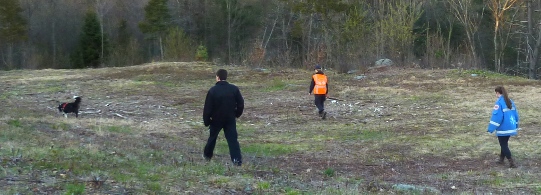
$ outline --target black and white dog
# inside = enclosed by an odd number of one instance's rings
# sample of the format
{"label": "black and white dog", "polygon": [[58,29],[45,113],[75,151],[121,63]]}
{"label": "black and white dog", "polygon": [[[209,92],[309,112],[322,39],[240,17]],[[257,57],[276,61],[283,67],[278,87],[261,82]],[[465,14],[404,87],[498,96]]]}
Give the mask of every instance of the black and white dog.
{"label": "black and white dog", "polygon": [[81,97],[75,96],[74,97],[75,101],[71,103],[61,103],[58,107],[59,112],[62,112],[65,117],[67,118],[67,114],[70,113],[75,113],[76,119],[78,116],[81,99]]}

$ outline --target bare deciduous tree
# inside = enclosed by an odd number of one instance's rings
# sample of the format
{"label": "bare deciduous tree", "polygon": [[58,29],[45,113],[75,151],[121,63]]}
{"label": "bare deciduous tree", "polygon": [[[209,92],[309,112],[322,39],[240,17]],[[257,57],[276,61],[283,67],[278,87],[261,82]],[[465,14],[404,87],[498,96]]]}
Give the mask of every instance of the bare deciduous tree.
{"label": "bare deciduous tree", "polygon": [[[528,22],[527,50],[529,63],[528,72],[528,77],[531,79],[537,79],[537,63],[539,59],[539,55],[541,44],[541,17],[537,18],[540,20],[537,23],[536,20],[533,16],[534,9],[534,5],[532,4],[533,0],[527,0],[527,24]],[[535,28],[538,32],[537,37],[534,37]],[[538,24],[537,28],[536,29],[535,24]]]}
{"label": "bare deciduous tree", "polygon": [[454,16],[458,21],[464,25],[467,38],[471,54],[472,60],[471,64],[477,64],[477,58],[476,45],[474,36],[477,32],[479,27],[479,22],[482,17],[472,11],[473,7],[472,0],[449,0],[448,2]]}
{"label": "bare deciduous tree", "polygon": [[506,18],[505,13],[515,5],[519,0],[488,0],[489,7],[492,12],[492,16],[494,20],[494,35],[493,39],[494,47],[494,60],[495,70],[498,72],[502,72],[501,57],[502,57],[501,44],[500,46],[498,38],[501,38],[500,30],[504,23]]}
{"label": "bare deciduous tree", "polygon": [[382,3],[378,13],[379,17],[378,26],[380,34],[377,36],[383,36],[383,38],[379,39],[379,44],[381,47],[380,51],[389,50],[393,52],[389,54],[399,60],[403,65],[407,57],[412,54],[412,49],[414,38],[413,30],[414,24],[419,18],[423,12],[421,8],[422,2],[406,1],[398,1],[395,3]]}

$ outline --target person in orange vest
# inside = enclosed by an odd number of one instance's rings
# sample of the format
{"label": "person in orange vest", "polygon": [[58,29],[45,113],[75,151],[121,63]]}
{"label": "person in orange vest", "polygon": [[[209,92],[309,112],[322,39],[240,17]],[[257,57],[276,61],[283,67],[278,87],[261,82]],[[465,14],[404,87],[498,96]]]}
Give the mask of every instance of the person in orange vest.
{"label": "person in orange vest", "polygon": [[312,76],[312,80],[310,85],[309,94],[314,94],[314,103],[316,106],[318,110],[319,115],[322,119],[326,119],[327,112],[324,109],[324,102],[326,99],[328,95],[328,79],[326,75],[324,74],[320,65],[316,65],[315,68],[315,72]]}

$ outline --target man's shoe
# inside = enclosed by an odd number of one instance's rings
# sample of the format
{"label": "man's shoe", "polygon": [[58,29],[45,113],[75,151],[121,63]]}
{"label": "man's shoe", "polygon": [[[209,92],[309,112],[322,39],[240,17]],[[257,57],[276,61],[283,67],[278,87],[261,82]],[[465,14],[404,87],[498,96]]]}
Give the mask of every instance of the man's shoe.
{"label": "man's shoe", "polygon": [[323,118],[321,119],[326,119],[326,116],[327,112],[325,111],[323,112],[321,117]]}
{"label": "man's shoe", "polygon": [[235,159],[233,161],[233,165],[237,166],[241,166],[242,165],[242,161]]}
{"label": "man's shoe", "polygon": [[203,154],[202,156],[205,160],[205,161],[209,162],[211,159],[211,157],[208,157]]}

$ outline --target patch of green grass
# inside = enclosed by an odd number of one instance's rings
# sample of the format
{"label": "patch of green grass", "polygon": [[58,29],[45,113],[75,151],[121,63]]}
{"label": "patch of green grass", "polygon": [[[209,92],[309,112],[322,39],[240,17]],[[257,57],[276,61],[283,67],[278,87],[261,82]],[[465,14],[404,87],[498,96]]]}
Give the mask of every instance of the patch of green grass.
{"label": "patch of green grass", "polygon": [[40,138],[36,136],[37,132],[32,129],[28,124],[23,125],[21,121],[17,120],[10,120],[12,121],[8,121],[9,126],[8,124],[7,128],[0,129],[0,141],[15,141],[18,143],[23,144],[29,142],[31,143],[36,141],[36,140]]}
{"label": "patch of green grass", "polygon": [[284,90],[287,86],[287,83],[281,79],[274,79],[265,89],[264,87],[264,91],[268,92],[272,92]]}
{"label": "patch of green grass", "polygon": [[211,183],[212,183],[217,186],[227,186],[228,183],[231,182],[232,178],[231,177],[221,176],[215,176],[217,177],[213,177],[209,179]]}
{"label": "patch of green grass", "polygon": [[441,174],[441,179],[444,180],[448,180],[450,178],[450,174],[446,173],[442,173],[444,174]]}
{"label": "patch of green grass", "polygon": [[296,147],[294,145],[290,145],[277,143],[250,143],[243,146],[242,145],[242,149],[243,153],[246,153],[254,155],[263,156],[280,156],[289,154],[293,153],[297,151]]}
{"label": "patch of green grass", "polygon": [[65,195],[79,195],[84,194],[85,190],[85,185],[80,183],[68,183],[65,187],[66,193],[65,191]]}
{"label": "patch of green grass", "polygon": [[361,140],[365,141],[370,140],[382,140],[389,136],[389,132],[385,131],[375,130],[352,130],[348,131],[342,130],[337,130],[337,134],[336,132],[335,135],[338,139],[346,141],[357,141]]}
{"label": "patch of green grass", "polygon": [[237,124],[237,132],[238,132],[242,135],[243,139],[244,137],[248,137],[259,136],[258,132],[255,130],[257,129],[251,126],[248,126],[244,124]]}
{"label": "patch of green grass", "polygon": [[52,129],[61,130],[66,131],[64,130],[68,130],[72,127],[69,124],[65,123],[61,122],[63,123],[52,124]]}
{"label": "patch of green grass", "polygon": [[146,187],[147,190],[155,194],[156,193],[161,191],[162,189],[162,185],[158,182],[149,182],[151,183],[147,183],[145,187]]}
{"label": "patch of green grass", "polygon": [[22,127],[22,125],[20,121],[21,120],[15,119],[11,119],[13,120],[10,120],[6,123],[9,125],[13,127],[20,128]]}
{"label": "patch of green grass", "polygon": [[266,181],[260,181],[262,182],[258,182],[257,185],[257,189],[262,190],[269,190],[271,186],[270,182]]}
{"label": "patch of green grass", "polygon": [[205,174],[206,175],[210,174],[223,175],[225,174],[227,170],[225,166],[221,163],[219,163],[212,161],[211,163],[205,164],[207,165],[201,168],[201,169]]}
{"label": "patch of green grass", "polygon": [[108,131],[116,133],[123,133],[128,134],[126,133],[131,133],[132,131],[131,127],[127,126],[110,126],[106,128]]}
{"label": "patch of green grass", "polygon": [[412,95],[408,97],[405,99],[412,101],[417,101],[421,100],[422,97],[417,95]]}
{"label": "patch of green grass", "polygon": [[[470,148],[475,148],[479,146],[476,138],[470,135],[466,134],[462,134],[460,135],[456,135],[453,137],[443,136],[439,137],[436,135],[427,135],[419,136],[415,138],[409,137],[402,137],[402,141],[406,142],[415,143],[423,147],[415,147],[415,153],[426,154],[441,154],[452,153],[456,151],[470,151]],[[471,151],[472,153],[480,151]]]}
{"label": "patch of green grass", "polygon": [[59,86],[55,85],[43,86],[43,88],[38,89],[37,92],[40,93],[51,93],[58,92],[66,90],[67,89],[59,84]]}
{"label": "patch of green grass", "polygon": [[19,95],[20,94],[16,91],[9,91],[7,92],[3,92],[0,96],[0,100],[4,100],[11,99],[13,97],[15,97]]}
{"label": "patch of green grass", "polygon": [[492,71],[476,69],[464,70],[460,69],[456,69],[452,71],[455,73],[457,73],[461,76],[465,75],[466,76],[473,76],[491,78],[511,78],[514,76],[503,75],[505,74],[497,73]]}
{"label": "patch of green grass", "polygon": [[142,82],[140,81],[153,81],[155,80],[155,76],[151,75],[137,75],[136,77],[131,80]]}
{"label": "patch of green grass", "polygon": [[325,175],[328,177],[332,177],[335,176],[335,170],[331,168],[328,168],[324,170],[323,173]]}
{"label": "patch of green grass", "polygon": [[480,180],[480,183],[483,185],[489,185],[493,187],[495,187],[502,186],[505,181],[504,178],[500,177],[492,177],[489,179],[484,179]]}
{"label": "patch of green grass", "polygon": [[293,189],[290,187],[286,187],[284,190],[286,195],[300,195],[302,194],[299,190]]}
{"label": "patch of green grass", "polygon": [[127,182],[134,178],[133,177],[131,174],[122,173],[124,172],[122,171],[115,171],[110,173],[112,179],[119,182]]}
{"label": "patch of green grass", "polygon": [[171,88],[179,87],[181,84],[177,82],[158,82],[157,85],[158,85]]}
{"label": "patch of green grass", "polygon": [[28,151],[31,158],[38,159],[33,164],[36,169],[55,169],[59,170],[68,169],[72,169],[75,174],[88,174],[94,171],[98,168],[102,169],[111,168],[117,164],[121,164],[118,158],[109,156],[103,151],[93,151],[81,148],[59,148],[54,147],[50,148],[34,149]]}

